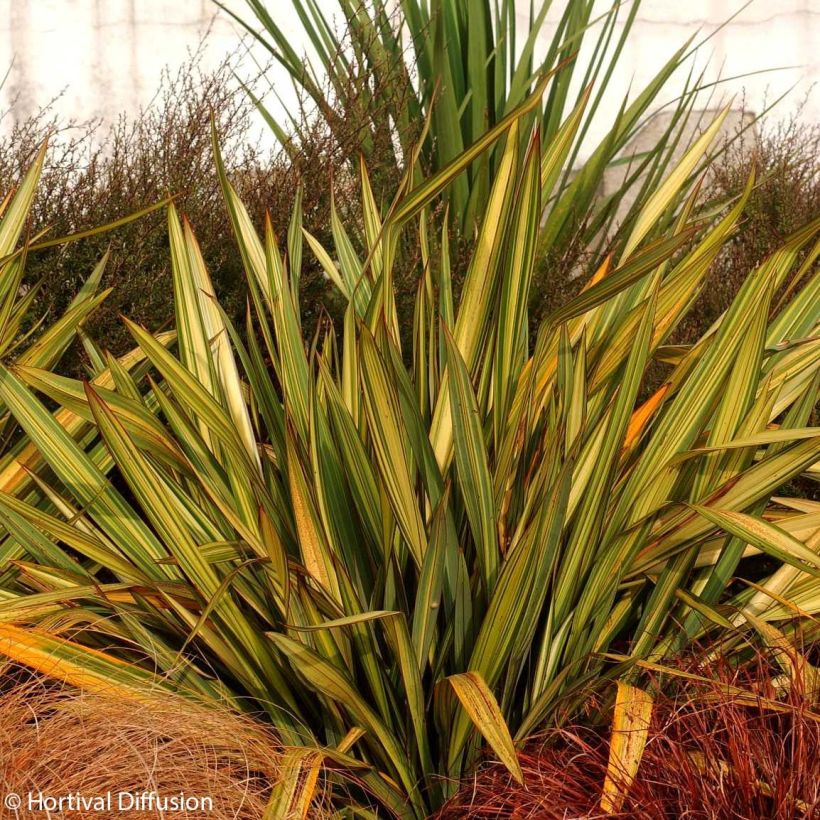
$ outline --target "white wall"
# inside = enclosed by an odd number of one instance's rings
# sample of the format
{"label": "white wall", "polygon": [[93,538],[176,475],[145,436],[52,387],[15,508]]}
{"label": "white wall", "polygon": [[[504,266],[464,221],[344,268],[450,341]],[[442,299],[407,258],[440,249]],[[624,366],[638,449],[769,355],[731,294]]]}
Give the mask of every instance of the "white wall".
{"label": "white wall", "polygon": [[[176,67],[210,30],[205,61],[215,63],[238,44],[242,30],[209,0],[0,0],[0,73],[14,60],[9,77],[0,92],[0,111],[8,109],[11,98],[18,101],[10,115],[21,119],[62,93],[54,108],[63,117],[112,121],[123,111],[133,113],[152,99],[163,66]],[[748,106],[760,111],[768,88],[770,98],[798,82],[792,98],[795,102],[820,76],[820,0],[756,0],[732,24],[709,42],[704,53],[712,53],[712,65],[727,77],[771,67],[800,64],[801,68],[732,81],[725,87],[739,95],[745,87]],[[641,86],[668,55],[699,28],[708,34],[741,5],[741,0],[643,0],[632,39],[616,75],[613,94],[606,96],[613,112],[631,80],[633,89]],[[289,11],[289,0],[268,0],[268,6],[291,32],[297,48],[303,47]],[[817,120],[820,116],[820,88],[803,115]],[[287,78],[276,74],[276,89],[290,100]],[[229,0],[230,7],[243,10],[243,0]],[[317,0],[331,8],[337,8],[336,0]],[[520,15],[520,28],[526,27],[526,11]],[[564,5],[560,0],[553,0],[557,11]],[[529,8],[529,0],[521,0],[522,9]],[[551,10],[547,25],[558,13]]]}
{"label": "white wall", "polygon": [[[820,0],[755,0],[724,28],[720,25],[741,8],[746,0],[644,0],[641,4],[629,42],[621,56],[612,80],[613,93],[604,99],[611,117],[616,114],[626,89],[641,90],[661,65],[694,34],[696,43],[712,35],[696,55],[694,65],[698,68],[708,67],[707,78],[712,81],[720,77],[726,80],[714,89],[715,97],[703,103],[711,109],[733,98],[733,106],[759,113],[777,97],[795,87],[776,109],[783,117],[790,113],[820,79]],[[819,86],[810,95],[801,117],[815,122],[820,119],[820,90]],[[677,80],[681,83],[685,79],[680,71]],[[665,100],[672,98],[675,93],[667,93]],[[519,15],[523,26],[527,17]],[[548,20],[557,17],[550,11]]]}
{"label": "white wall", "polygon": [[122,111],[132,113],[152,100],[163,66],[177,67],[208,32],[208,58],[213,63],[239,43],[237,28],[210,0],[0,0],[0,71],[13,60],[10,74],[0,94],[5,108],[15,99],[14,117],[24,118],[62,93],[54,108],[63,116],[80,119],[100,118],[112,122]]}

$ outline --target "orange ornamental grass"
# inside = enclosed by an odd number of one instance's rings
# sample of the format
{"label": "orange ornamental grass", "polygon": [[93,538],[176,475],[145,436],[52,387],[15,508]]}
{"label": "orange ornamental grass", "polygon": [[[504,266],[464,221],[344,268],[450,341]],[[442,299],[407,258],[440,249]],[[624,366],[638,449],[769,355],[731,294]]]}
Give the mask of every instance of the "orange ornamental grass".
{"label": "orange ornamental grass", "polygon": [[609,732],[578,725],[552,729],[531,739],[519,754],[524,784],[518,785],[502,765],[487,762],[437,815],[437,820],[504,820],[588,818],[611,816],[641,820],[668,818],[759,820],[764,817],[785,820],[820,817],[820,700],[803,685],[811,675],[801,675],[784,691],[778,670],[759,658],[743,670],[733,670],[723,663],[713,664],[706,671],[692,664],[687,670],[705,677],[699,681],[689,679],[678,690],[655,695],[650,729],[637,774],[618,813],[607,816],[601,809],[601,797],[609,760]]}
{"label": "orange ornamental grass", "polygon": [[[168,693],[136,702],[56,685],[19,668],[0,675],[0,802],[14,792],[24,801],[18,815],[7,806],[0,808],[0,818],[29,817],[28,794],[63,800],[62,809],[51,815],[68,818],[109,816],[139,818],[167,816],[220,820],[224,818],[263,818],[272,785],[279,778],[281,750],[274,736],[259,723],[213,704],[207,708]],[[91,799],[105,797],[111,793],[111,814],[90,813]],[[182,810],[163,811],[163,801],[183,798]]]}

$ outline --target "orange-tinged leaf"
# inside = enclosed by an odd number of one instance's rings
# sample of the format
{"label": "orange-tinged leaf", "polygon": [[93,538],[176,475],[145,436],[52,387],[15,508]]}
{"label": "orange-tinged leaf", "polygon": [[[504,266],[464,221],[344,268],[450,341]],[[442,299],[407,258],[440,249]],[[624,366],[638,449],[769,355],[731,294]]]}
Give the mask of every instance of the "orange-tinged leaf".
{"label": "orange-tinged leaf", "polygon": [[308,818],[324,757],[321,750],[304,747],[289,748],[284,752],[280,764],[282,778],[272,791],[270,799],[264,815],[265,820],[304,820]]}
{"label": "orange-tinged leaf", "polygon": [[447,678],[460,702],[473,723],[499,758],[519,784],[523,783],[523,775],[516,753],[513,741],[496,699],[481,675],[476,672],[467,672],[451,676]]}
{"label": "orange-tinged leaf", "polygon": [[624,450],[629,451],[634,446],[649,420],[663,401],[666,395],[671,388],[671,383],[666,383],[660,387],[657,391],[638,408],[633,413],[630,419],[628,426],[624,444]]}
{"label": "orange-tinged leaf", "polygon": [[601,802],[601,809],[607,814],[615,814],[619,812],[637,773],[647,738],[652,712],[653,701],[650,695],[637,687],[618,681],[609,758]]}
{"label": "orange-tinged leaf", "polygon": [[326,552],[316,518],[312,510],[307,485],[296,455],[294,447],[289,436],[288,445],[288,474],[294,518],[303,562],[309,574],[328,592],[337,592],[338,588],[327,560]]}
{"label": "orange-tinged leaf", "polygon": [[613,254],[609,253],[595,272],[589,281],[582,287],[582,292],[589,289],[600,282],[609,272],[611,270]]}
{"label": "orange-tinged leaf", "polygon": [[0,654],[31,668],[50,678],[93,692],[140,700],[151,696],[157,685],[152,675],[139,667],[105,653],[36,629],[22,627],[6,623],[0,623]]}

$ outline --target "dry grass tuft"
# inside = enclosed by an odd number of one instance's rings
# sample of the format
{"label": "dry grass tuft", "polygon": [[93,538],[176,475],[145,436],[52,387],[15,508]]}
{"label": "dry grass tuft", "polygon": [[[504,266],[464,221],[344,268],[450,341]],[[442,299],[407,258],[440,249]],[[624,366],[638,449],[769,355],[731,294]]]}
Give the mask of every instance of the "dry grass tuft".
{"label": "dry grass tuft", "polygon": [[[58,796],[78,793],[88,797],[110,793],[152,791],[164,796],[213,797],[213,811],[198,810],[174,812],[173,817],[218,820],[232,818],[262,819],[272,784],[277,781],[280,748],[271,732],[260,724],[222,708],[195,704],[176,696],[165,695],[139,704],[56,686],[28,673],[20,671],[0,677],[0,796],[13,792],[24,796],[29,792]],[[116,812],[116,817],[135,818],[160,817],[160,812],[133,811]],[[67,819],[89,816],[82,810],[58,815]],[[0,807],[1,817],[16,817],[14,813]],[[29,816],[28,811],[21,811],[19,817]]]}
{"label": "dry grass tuft", "polygon": [[[764,818],[783,820],[820,817],[820,716],[816,697],[809,697],[798,684],[785,693],[775,689],[771,667],[760,659],[741,672],[722,666],[689,670],[712,675],[709,683],[691,683],[656,698],[651,730],[636,780],[618,817],[646,820],[669,818],[758,820]],[[529,742],[518,756],[524,773],[524,785],[519,787],[499,764],[488,764],[481,769],[438,814],[438,820],[494,820],[557,819],[602,817],[599,805],[608,759],[608,732],[576,726],[551,730]],[[731,692],[728,685],[740,687],[760,698],[750,705]],[[776,698],[783,711],[773,711],[762,699]]]}

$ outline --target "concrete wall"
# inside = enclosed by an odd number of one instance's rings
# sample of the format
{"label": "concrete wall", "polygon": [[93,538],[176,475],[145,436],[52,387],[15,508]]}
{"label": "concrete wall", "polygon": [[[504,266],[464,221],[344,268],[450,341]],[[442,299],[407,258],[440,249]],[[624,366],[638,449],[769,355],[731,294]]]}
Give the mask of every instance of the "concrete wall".
{"label": "concrete wall", "polygon": [[[17,100],[12,117],[25,117],[63,92],[54,109],[66,118],[114,120],[122,111],[133,113],[152,99],[163,66],[177,67],[209,31],[205,62],[216,63],[240,41],[241,29],[209,0],[0,0],[0,73],[14,59],[10,74],[0,93],[0,111],[8,109],[11,98]],[[741,95],[745,87],[748,107],[761,111],[768,87],[770,97],[798,82],[794,100],[820,78],[820,0],[756,0],[741,16],[709,42],[703,55],[713,54],[712,65],[726,77],[785,64],[798,65],[802,68],[751,77],[727,84],[726,88]],[[614,112],[628,87],[639,88],[668,55],[699,28],[704,34],[715,31],[721,22],[741,5],[741,0],[643,0],[630,46],[625,52],[602,111],[604,122]],[[289,0],[268,0],[268,6],[290,32],[295,47],[304,48],[289,11]],[[803,115],[820,119],[820,90]],[[519,30],[526,30],[529,0],[520,0]],[[275,74],[277,91],[290,101],[288,79]],[[548,17],[547,31],[565,3],[556,0]],[[228,0],[233,9],[244,10],[243,0]],[[317,0],[322,5],[337,9],[336,0]]]}
{"label": "concrete wall", "polygon": [[[213,66],[241,47],[242,29],[211,0],[0,0],[0,77],[10,62],[12,66],[5,85],[0,91],[0,110],[8,110],[13,99],[12,118],[23,119],[61,95],[53,106],[60,116],[79,120],[100,119],[110,124],[123,112],[133,114],[153,99],[163,68],[177,69],[206,37],[203,64]],[[228,6],[244,12],[243,0],[228,0]],[[300,43],[298,28],[290,21],[294,42]]]}

